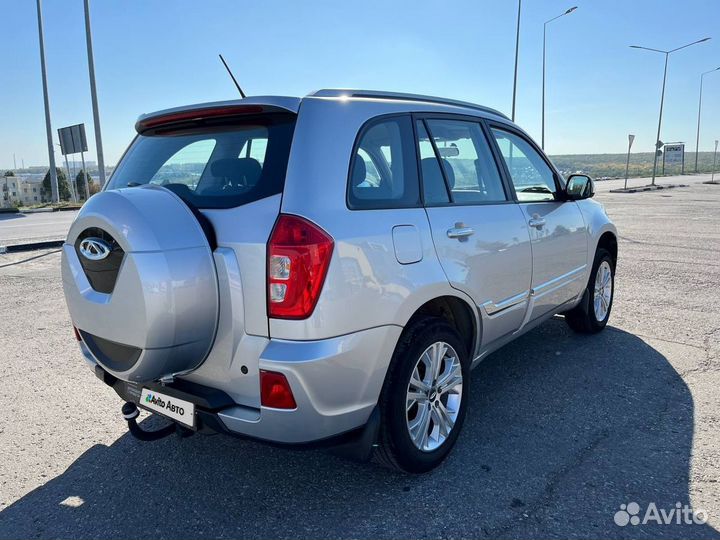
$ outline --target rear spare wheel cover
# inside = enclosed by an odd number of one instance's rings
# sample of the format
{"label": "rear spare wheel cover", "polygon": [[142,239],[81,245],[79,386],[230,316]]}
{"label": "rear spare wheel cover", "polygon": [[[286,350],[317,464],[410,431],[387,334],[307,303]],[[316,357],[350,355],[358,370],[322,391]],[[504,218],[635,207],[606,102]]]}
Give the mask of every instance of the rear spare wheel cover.
{"label": "rear spare wheel cover", "polygon": [[201,226],[191,210],[176,194],[159,186],[146,185],[137,187],[102,192],[90,198],[80,211],[69,232],[62,254],[62,276],[64,293],[73,323],[79,330],[85,344],[102,367],[114,375],[125,380],[145,382],[198,367],[208,354],[215,338],[219,306],[217,276],[211,247]]}

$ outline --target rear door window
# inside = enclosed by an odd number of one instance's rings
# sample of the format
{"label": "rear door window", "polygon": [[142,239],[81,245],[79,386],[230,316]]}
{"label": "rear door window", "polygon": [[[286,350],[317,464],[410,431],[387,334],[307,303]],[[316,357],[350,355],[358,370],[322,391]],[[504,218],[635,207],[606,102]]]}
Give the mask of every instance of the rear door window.
{"label": "rear door window", "polygon": [[248,118],[221,121],[180,130],[158,130],[149,135],[141,134],[135,140],[113,174],[107,189],[133,187],[148,183],[166,187],[194,206],[200,208],[229,208],[251,202],[282,192],[296,116],[289,114],[266,114]]}
{"label": "rear door window", "polygon": [[425,204],[429,206],[446,204],[450,202],[449,192],[434,149],[433,144],[427,131],[424,122],[420,120],[416,124],[420,162],[420,169],[422,178],[423,194]]}
{"label": "rear door window", "polygon": [[[434,149],[441,165],[452,202],[459,205],[505,202],[507,199],[500,174],[481,126],[478,122],[449,119],[426,119],[426,124],[434,143]],[[425,203],[431,203],[435,201],[431,199]],[[420,138],[421,152],[423,142]]]}
{"label": "rear door window", "polygon": [[419,206],[419,186],[411,120],[409,116],[399,116],[372,121],[362,129],[351,160],[348,187],[348,206],[352,209],[402,208]]}

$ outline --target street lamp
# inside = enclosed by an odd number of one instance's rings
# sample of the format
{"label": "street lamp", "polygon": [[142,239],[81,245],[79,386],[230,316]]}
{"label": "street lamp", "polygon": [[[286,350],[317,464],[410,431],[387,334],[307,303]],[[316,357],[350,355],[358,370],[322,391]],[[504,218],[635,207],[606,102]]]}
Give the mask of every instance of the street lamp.
{"label": "street lamp", "polygon": [[84,0],[84,8],[88,64],[91,96],[94,125],[94,130],[96,145],[97,163],[99,175],[99,182],[101,189],[106,184],[106,177],[103,148],[99,115],[99,111],[95,75],[94,58],[92,40],[91,24],[89,0]]}
{"label": "street lamp", "polygon": [[568,9],[563,13],[545,22],[543,30],[543,51],[542,74],[542,117],[541,140],[541,147],[544,151],[545,145],[545,92],[546,70],[546,33],[547,25],[552,22],[561,17],[569,14],[576,10],[578,6],[575,6]]}
{"label": "street lamp", "polygon": [[699,145],[700,132],[701,112],[702,102],[703,84],[703,80],[704,76],[710,73],[720,70],[720,67],[707,71],[701,74],[700,88],[699,101],[698,114],[697,131],[696,146],[695,169],[695,173],[698,173],[698,167]]}
{"label": "street lamp", "polygon": [[47,79],[46,63],[44,43],[44,35],[42,9],[41,0],[36,0],[37,8],[39,47],[41,64],[41,70],[43,90],[47,142],[49,160],[49,168],[52,202],[59,202],[58,180],[57,178],[53,145],[50,109]]}
{"label": "street lamp", "polygon": [[518,0],[518,7],[517,24],[516,35],[515,58],[514,73],[513,90],[511,121],[515,122],[516,98],[517,88],[518,66],[519,46],[520,30],[520,26],[521,8],[522,0]]}
{"label": "street lamp", "polygon": [[630,45],[631,48],[647,50],[653,52],[665,54],[665,61],[664,72],[661,95],[660,109],[658,126],[655,149],[653,172],[651,185],[655,185],[656,171],[657,167],[658,151],[661,145],[660,140],[660,136],[662,120],[667,71],[669,55],[672,53],[699,43],[705,42],[711,39],[710,36],[702,39],[682,46],[668,51],[655,49],[636,45]]}

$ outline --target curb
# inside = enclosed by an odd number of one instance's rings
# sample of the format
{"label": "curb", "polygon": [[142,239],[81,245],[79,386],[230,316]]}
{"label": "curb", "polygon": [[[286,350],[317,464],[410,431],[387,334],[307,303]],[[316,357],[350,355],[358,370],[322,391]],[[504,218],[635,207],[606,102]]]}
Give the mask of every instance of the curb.
{"label": "curb", "polygon": [[44,207],[40,208],[24,209],[19,209],[18,212],[23,214],[44,213],[48,213],[62,211],[76,211],[80,210],[80,207],[60,207],[56,208],[50,207]]}
{"label": "curb", "polygon": [[685,184],[670,184],[668,185],[650,185],[634,188],[623,188],[613,189],[608,192],[612,193],[633,193],[653,191],[676,188],[685,187],[690,187]]}
{"label": "curb", "polygon": [[47,208],[42,208],[19,210],[19,212],[23,214],[44,213],[49,213],[54,211],[54,209],[50,207],[45,207]]}
{"label": "curb", "polygon": [[56,240],[52,241],[47,241],[32,243],[19,244],[7,246],[0,246],[0,254],[13,253],[36,250],[60,247],[64,244],[65,240]]}

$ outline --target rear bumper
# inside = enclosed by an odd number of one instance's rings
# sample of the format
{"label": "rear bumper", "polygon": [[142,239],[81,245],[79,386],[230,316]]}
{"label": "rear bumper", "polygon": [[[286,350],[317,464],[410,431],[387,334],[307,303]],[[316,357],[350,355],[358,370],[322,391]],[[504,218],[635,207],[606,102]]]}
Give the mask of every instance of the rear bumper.
{"label": "rear bumper", "polygon": [[[367,424],[376,406],[392,354],[402,329],[396,326],[384,326],[329,339],[310,341],[269,340],[259,359],[259,369],[283,373],[288,380],[297,404],[297,409],[285,410],[264,407],[256,408],[238,404],[225,391],[181,379],[167,385],[144,385],[196,404],[198,431],[216,431],[284,444],[305,444],[334,439],[357,430]],[[141,385],[117,379],[98,366],[85,346],[80,344],[87,361],[95,365],[95,373],[126,401],[139,402]]]}

